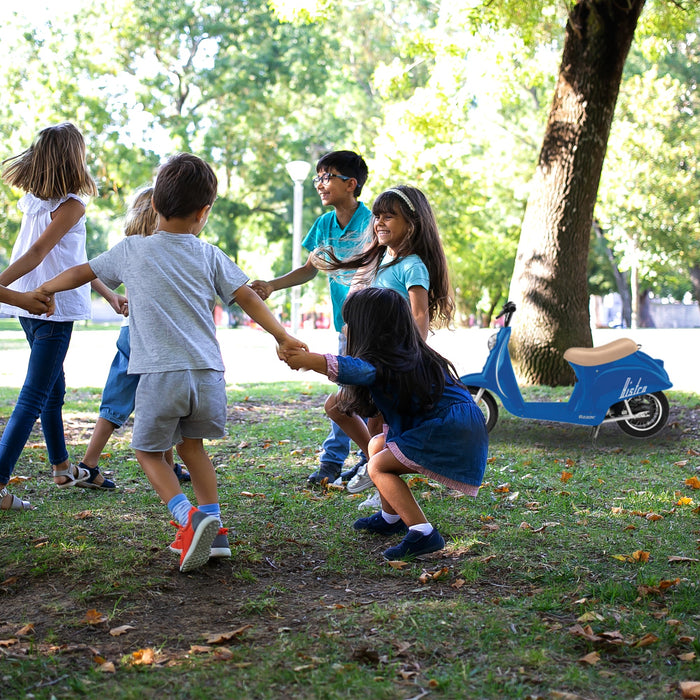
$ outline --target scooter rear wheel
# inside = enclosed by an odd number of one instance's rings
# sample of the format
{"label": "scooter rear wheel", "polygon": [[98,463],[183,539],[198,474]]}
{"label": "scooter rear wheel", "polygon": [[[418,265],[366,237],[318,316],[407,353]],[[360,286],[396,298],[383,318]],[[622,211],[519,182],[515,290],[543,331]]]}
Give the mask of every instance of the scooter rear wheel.
{"label": "scooter rear wheel", "polygon": [[[467,388],[484,415],[487,431],[490,432],[495,425],[498,419],[498,407],[494,398],[487,390],[474,386],[468,386]],[[478,400],[475,398],[480,390],[482,393]]]}
{"label": "scooter rear wheel", "polygon": [[[617,425],[622,431],[631,436],[641,438],[647,438],[659,432],[666,424],[669,414],[669,403],[663,392],[655,392],[634,397],[627,400],[634,414],[643,411],[649,415],[640,418],[617,421]],[[622,415],[626,410],[624,401],[610,407],[610,412],[614,415]]]}

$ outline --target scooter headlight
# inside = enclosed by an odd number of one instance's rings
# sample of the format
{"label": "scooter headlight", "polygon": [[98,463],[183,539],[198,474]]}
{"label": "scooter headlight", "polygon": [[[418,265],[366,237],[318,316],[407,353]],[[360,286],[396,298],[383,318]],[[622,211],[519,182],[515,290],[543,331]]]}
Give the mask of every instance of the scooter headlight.
{"label": "scooter headlight", "polygon": [[496,333],[489,337],[487,344],[489,351],[493,349],[496,344],[496,342],[498,334]]}

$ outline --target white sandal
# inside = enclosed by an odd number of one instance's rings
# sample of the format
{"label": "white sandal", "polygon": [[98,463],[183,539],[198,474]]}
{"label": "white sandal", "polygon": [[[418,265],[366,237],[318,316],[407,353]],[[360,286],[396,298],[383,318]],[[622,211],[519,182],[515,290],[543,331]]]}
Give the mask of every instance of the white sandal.
{"label": "white sandal", "polygon": [[[65,477],[69,480],[60,484],[54,484],[59,488],[68,488],[78,484],[90,478],[90,473],[87,469],[71,464],[69,467],[63,470],[53,472],[53,477]],[[74,469],[76,470],[74,475]]]}
{"label": "white sandal", "polygon": [[[33,508],[29,502],[23,500],[8,492],[6,487],[3,487],[0,491],[0,510],[16,510],[14,511],[32,510]],[[1,504],[6,496],[11,496],[10,506],[7,508],[2,508]]]}

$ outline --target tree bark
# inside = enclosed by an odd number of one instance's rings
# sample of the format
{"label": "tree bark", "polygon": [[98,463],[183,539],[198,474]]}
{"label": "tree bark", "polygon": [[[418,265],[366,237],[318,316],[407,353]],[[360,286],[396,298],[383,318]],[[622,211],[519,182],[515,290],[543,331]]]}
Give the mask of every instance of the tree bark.
{"label": "tree bark", "polygon": [[588,301],[587,266],[591,227],[600,177],[624,65],[645,0],[579,0],[572,9],[569,18],[558,80],[523,222],[509,298],[516,302],[511,354],[520,381],[531,384],[566,385],[573,383],[574,374],[562,354],[570,346],[592,347]]}

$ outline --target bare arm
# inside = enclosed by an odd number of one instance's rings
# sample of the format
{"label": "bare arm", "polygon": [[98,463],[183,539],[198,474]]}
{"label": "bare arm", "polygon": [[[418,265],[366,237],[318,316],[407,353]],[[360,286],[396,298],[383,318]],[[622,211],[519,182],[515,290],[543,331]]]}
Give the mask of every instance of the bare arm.
{"label": "bare arm", "polygon": [[424,287],[417,285],[409,288],[408,293],[412,313],[420,334],[424,342],[427,338],[429,329],[428,292]]}
{"label": "bare arm", "polygon": [[286,288],[303,284],[314,278],[319,271],[312,263],[312,255],[310,255],[304,265],[295,269],[284,275],[269,281],[257,280],[253,281],[250,286],[262,300],[266,299],[275,291]]}
{"label": "bare arm", "polygon": [[67,232],[78,222],[85,212],[85,206],[77,200],[71,198],[59,206],[52,216],[52,221],[27,251],[0,274],[0,285],[8,285],[37,267]]}
{"label": "bare arm", "polygon": [[284,360],[289,351],[295,348],[309,349],[305,344],[289,335],[282,325],[278,322],[262,299],[248,286],[244,285],[235,290],[234,298],[241,308],[258,324],[275,338],[278,344],[278,355]]}
{"label": "bare arm", "polygon": [[102,296],[110,305],[116,313],[127,316],[128,314],[127,296],[117,294],[111,290],[102,282],[98,279],[96,279],[91,282],[91,286],[94,291]]}
{"label": "bare arm", "polygon": [[287,353],[285,360],[292,369],[299,370],[311,370],[326,376],[328,375],[327,361],[324,355],[316,353],[307,352],[300,349],[295,349]]}
{"label": "bare arm", "polygon": [[87,262],[82,264],[72,267],[50,280],[42,284],[37,291],[47,294],[52,295],[57,292],[73,289],[83,285],[96,279],[96,276]]}

